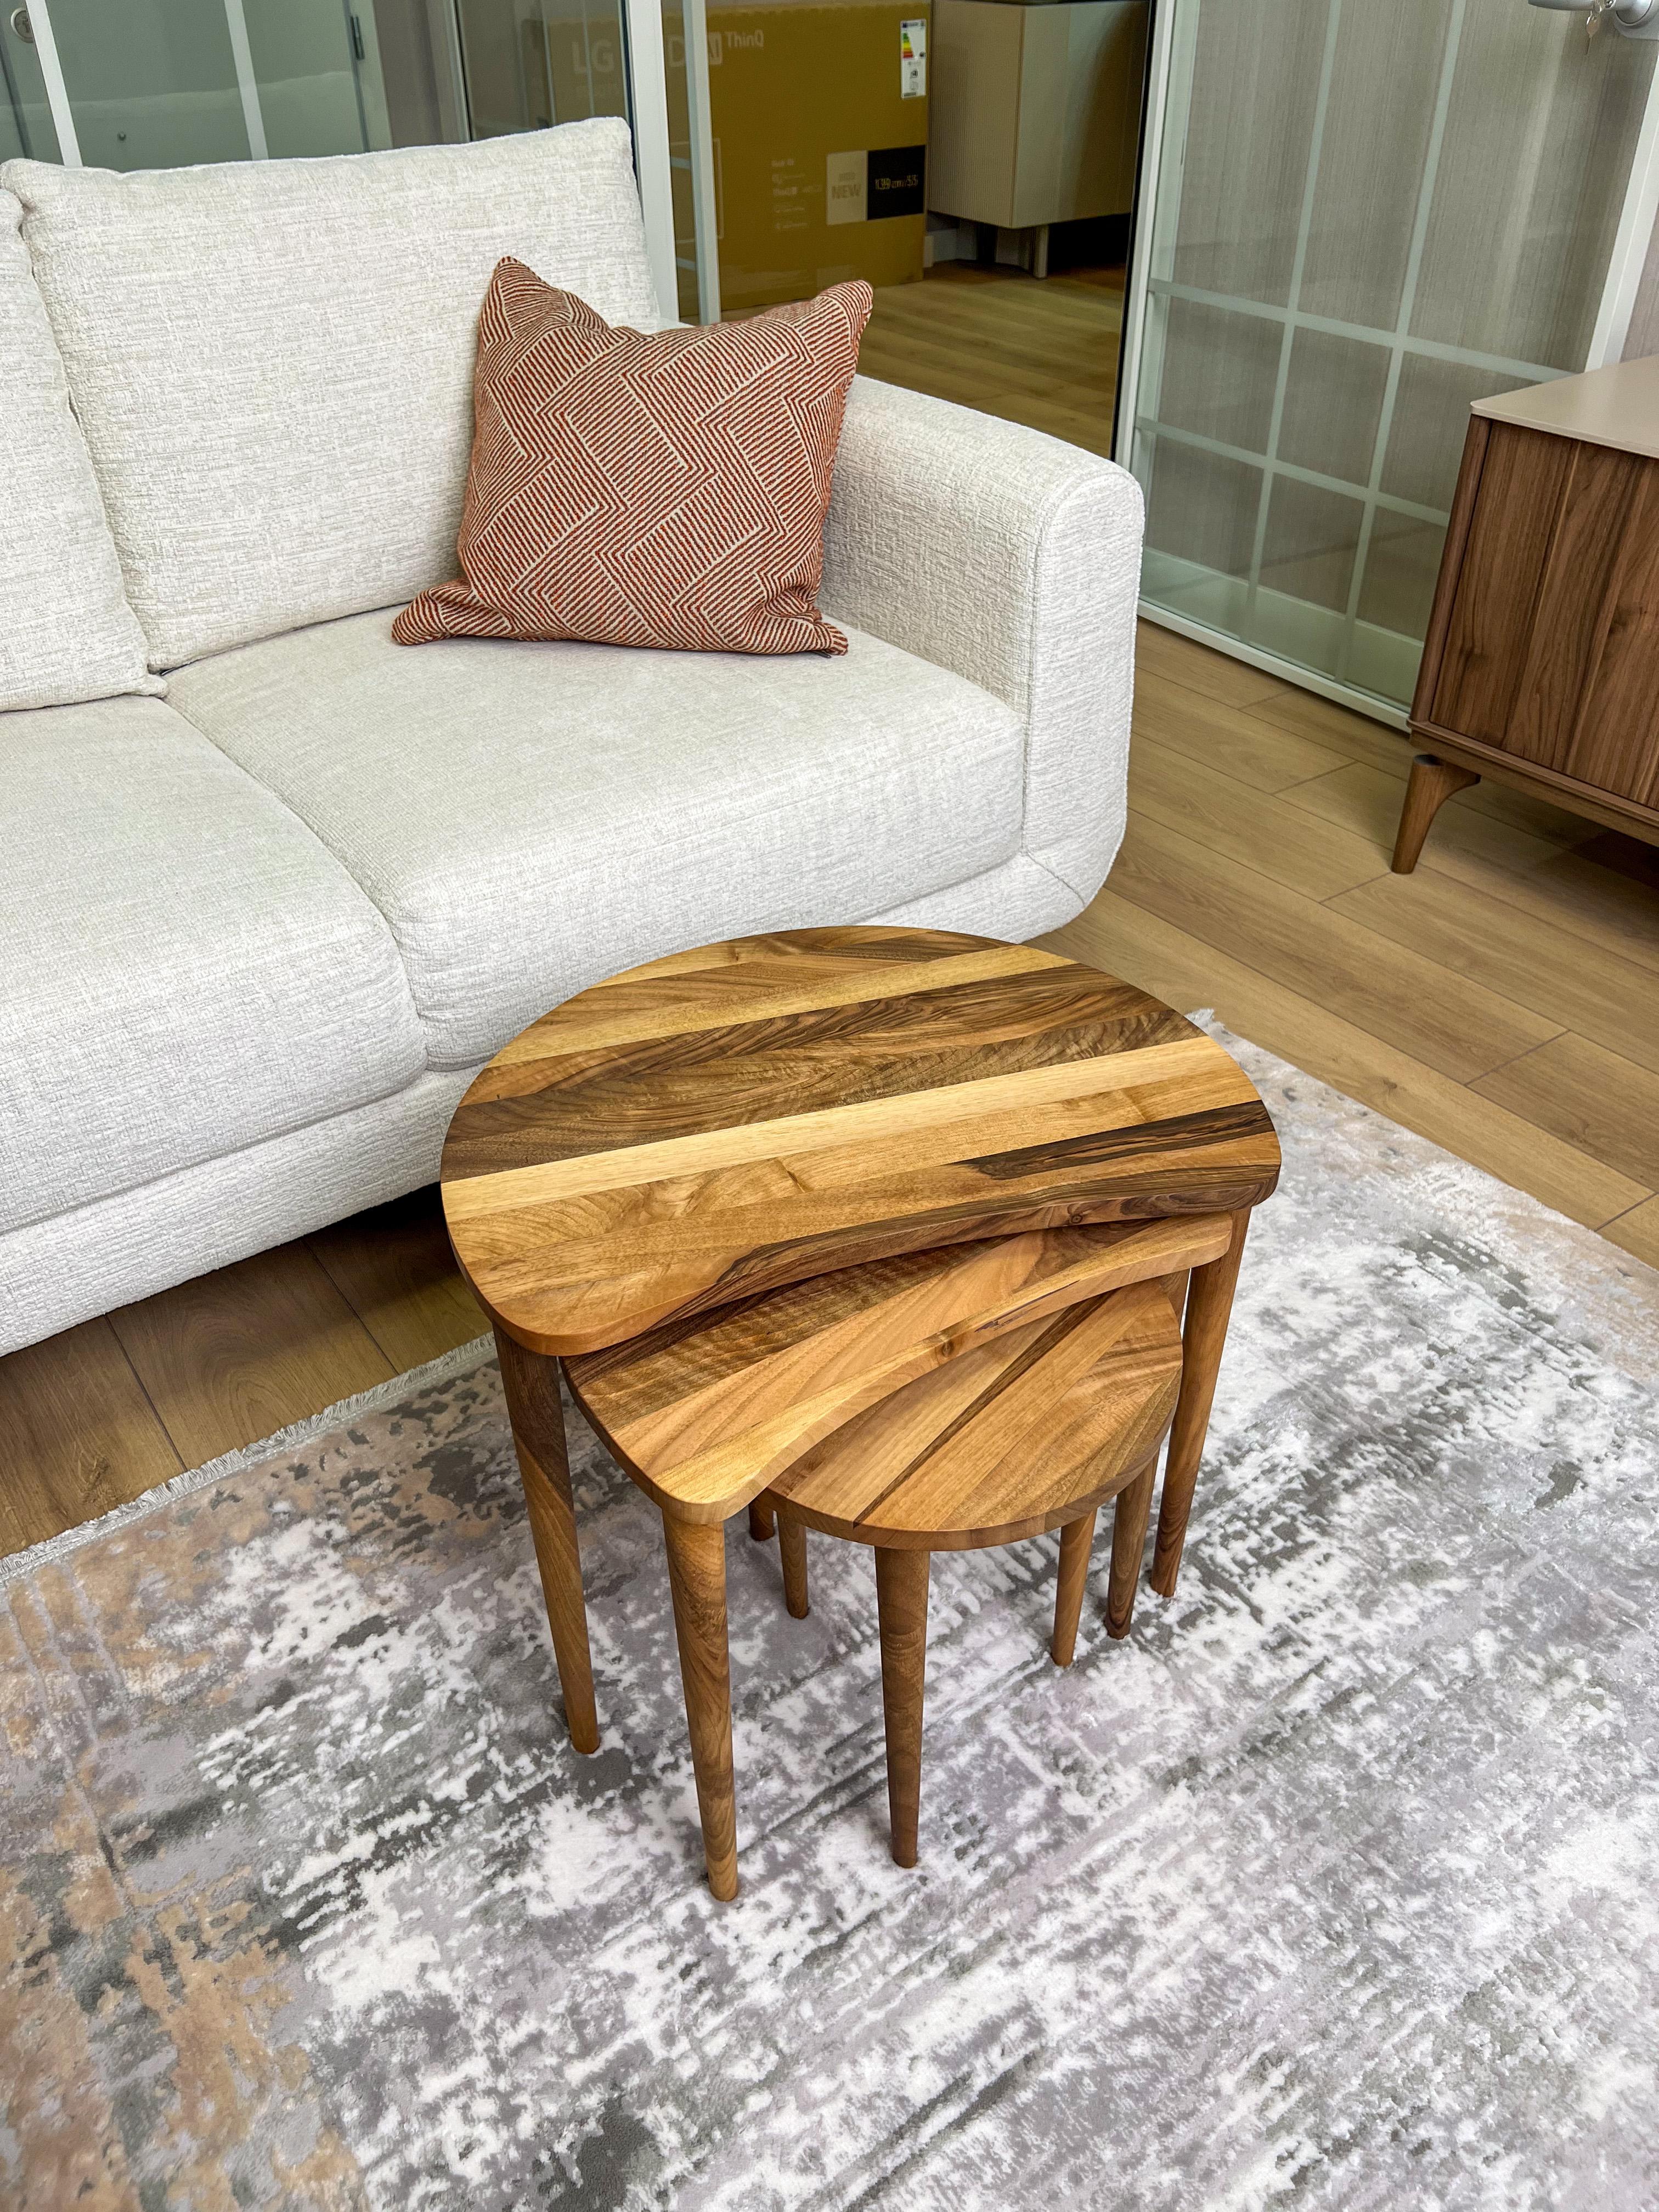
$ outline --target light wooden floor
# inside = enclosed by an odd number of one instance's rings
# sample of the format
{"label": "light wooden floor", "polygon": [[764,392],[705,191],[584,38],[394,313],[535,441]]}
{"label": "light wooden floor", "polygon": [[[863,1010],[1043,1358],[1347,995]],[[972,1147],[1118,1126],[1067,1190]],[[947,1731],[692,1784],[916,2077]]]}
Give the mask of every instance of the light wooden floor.
{"label": "light wooden floor", "polygon": [[[1488,784],[1443,809],[1415,876],[1393,878],[1386,864],[1410,753],[1404,738],[1164,631],[1142,625],[1128,834],[1106,890],[1054,942],[1187,1008],[1212,1004],[1235,1030],[1659,1264],[1659,854]],[[483,1320],[451,1267],[434,1193],[428,1192],[152,1298],[0,1361],[0,1552],[19,1549],[480,1334]],[[1109,289],[1082,279],[1012,280],[961,267],[880,300],[865,352],[870,370],[1103,444],[1111,351],[1068,331],[1081,310],[1116,316]]]}
{"label": "light wooden floor", "polygon": [[1078,270],[1038,281],[1015,271],[950,262],[912,285],[881,289],[860,348],[860,368],[870,375],[1025,423],[1103,454],[1109,454],[1122,299],[1122,270]]}

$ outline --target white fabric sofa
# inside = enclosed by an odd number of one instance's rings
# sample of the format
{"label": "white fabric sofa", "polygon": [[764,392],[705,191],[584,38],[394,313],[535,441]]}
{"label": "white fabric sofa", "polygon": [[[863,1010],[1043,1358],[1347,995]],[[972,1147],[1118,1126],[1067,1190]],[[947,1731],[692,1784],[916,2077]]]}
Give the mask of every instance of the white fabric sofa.
{"label": "white fabric sofa", "polygon": [[433,1177],[448,1115],[479,1063],[547,1006],[630,963],[734,933],[884,918],[1024,938],[1068,920],[1104,879],[1121,836],[1141,518],[1136,485],[1113,465],[1031,431],[861,379],[851,396],[827,535],[824,605],[850,634],[844,659],[694,656],[568,644],[391,644],[392,614],[417,590],[450,574],[470,442],[475,316],[495,260],[510,252],[617,320],[657,325],[625,129],[598,121],[482,145],[123,175],[15,161],[0,169],[0,396],[9,436],[0,577],[0,1352],[391,1197]]}

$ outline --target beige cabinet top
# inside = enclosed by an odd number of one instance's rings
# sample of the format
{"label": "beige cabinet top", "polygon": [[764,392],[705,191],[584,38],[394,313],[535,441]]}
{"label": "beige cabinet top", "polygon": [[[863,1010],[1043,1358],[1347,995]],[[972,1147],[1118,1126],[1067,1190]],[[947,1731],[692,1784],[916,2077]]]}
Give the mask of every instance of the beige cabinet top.
{"label": "beige cabinet top", "polygon": [[1620,362],[1598,370],[1554,380],[1474,404],[1472,413],[1488,418],[1659,459],[1659,356]]}

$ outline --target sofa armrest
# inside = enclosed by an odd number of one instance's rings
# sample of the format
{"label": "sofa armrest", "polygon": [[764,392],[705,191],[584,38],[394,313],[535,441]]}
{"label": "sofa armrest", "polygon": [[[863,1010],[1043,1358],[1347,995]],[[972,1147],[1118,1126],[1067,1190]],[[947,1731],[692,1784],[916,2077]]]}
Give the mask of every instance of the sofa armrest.
{"label": "sofa armrest", "polygon": [[1139,484],[1121,467],[1044,434],[930,397],[859,376],[850,392],[825,533],[824,606],[861,629],[967,678],[1010,704],[1026,723],[1024,850],[1085,903],[1103,883],[1122,836],[1143,508]]}

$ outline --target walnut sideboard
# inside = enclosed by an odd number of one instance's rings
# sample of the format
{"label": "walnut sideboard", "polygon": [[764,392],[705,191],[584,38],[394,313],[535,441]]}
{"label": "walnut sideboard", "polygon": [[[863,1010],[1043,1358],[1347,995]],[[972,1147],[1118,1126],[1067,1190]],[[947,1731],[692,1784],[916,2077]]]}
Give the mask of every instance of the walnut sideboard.
{"label": "walnut sideboard", "polygon": [[1396,872],[1414,867],[1432,817],[1446,797],[1484,775],[1498,778],[1636,837],[1659,843],[1659,358],[1648,358],[1543,384],[1474,406],[1411,714],[1411,730],[1429,748],[1414,760],[1393,860]]}

